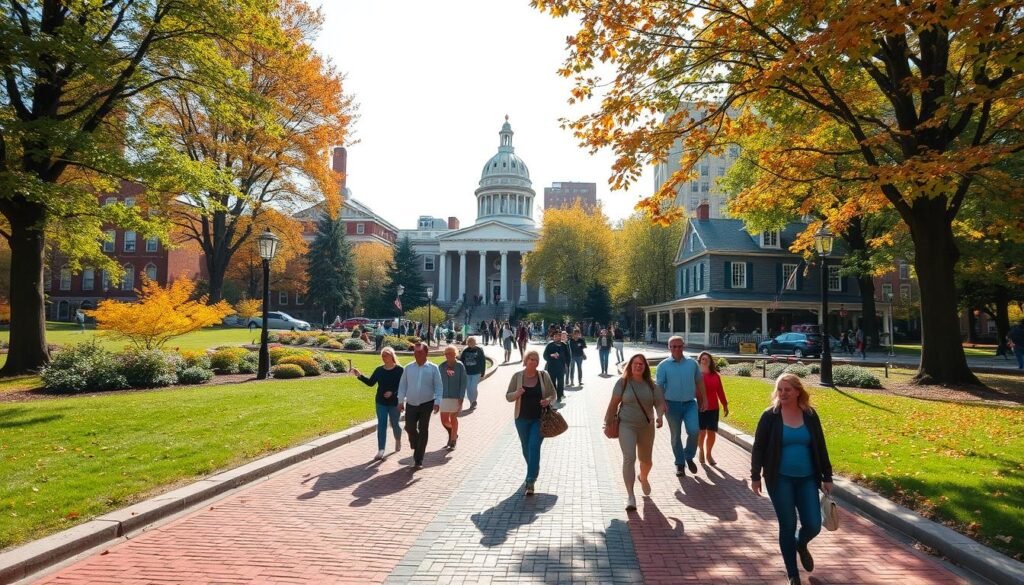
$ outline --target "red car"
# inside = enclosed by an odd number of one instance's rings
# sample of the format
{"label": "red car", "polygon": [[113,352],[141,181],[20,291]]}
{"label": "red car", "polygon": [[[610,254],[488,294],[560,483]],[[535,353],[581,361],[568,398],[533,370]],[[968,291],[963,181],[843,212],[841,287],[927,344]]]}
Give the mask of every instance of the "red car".
{"label": "red car", "polygon": [[341,324],[341,328],[351,330],[356,326],[360,326],[370,322],[367,318],[356,317],[344,320]]}

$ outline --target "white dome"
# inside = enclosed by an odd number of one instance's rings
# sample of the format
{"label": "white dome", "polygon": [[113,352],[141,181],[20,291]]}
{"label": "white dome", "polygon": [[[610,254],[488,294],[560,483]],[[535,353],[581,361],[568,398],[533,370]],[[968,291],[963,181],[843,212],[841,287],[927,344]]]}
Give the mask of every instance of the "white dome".
{"label": "white dome", "polygon": [[532,188],[528,167],[520,157],[515,154],[512,144],[513,132],[507,116],[500,132],[500,144],[497,153],[489,159],[482,169],[481,177],[476,194],[478,201],[478,214],[477,221],[496,220],[512,224],[533,225],[534,221],[532,215],[535,193]]}

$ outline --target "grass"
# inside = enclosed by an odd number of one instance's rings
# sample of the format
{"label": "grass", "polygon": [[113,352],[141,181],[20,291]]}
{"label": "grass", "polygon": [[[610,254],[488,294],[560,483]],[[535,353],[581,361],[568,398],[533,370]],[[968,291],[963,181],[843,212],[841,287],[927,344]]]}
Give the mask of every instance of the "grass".
{"label": "grass", "polygon": [[[1024,443],[1021,439],[1024,422],[1024,409],[928,401],[878,394],[808,388],[813,404],[822,417],[835,472],[852,478],[936,521],[946,523],[990,546],[1018,558],[1024,558]],[[729,376],[724,380],[732,414],[726,422],[752,433],[762,410],[767,407],[772,386],[766,380]]]}
{"label": "grass", "polygon": [[[374,390],[350,376],[216,385],[5,403],[0,403],[0,550],[59,531],[181,484],[317,437],[339,431],[374,417]],[[353,365],[368,375],[381,362],[377,355],[352,355]]]}
{"label": "grass", "polygon": [[[963,346],[964,353],[966,357],[982,357],[995,358],[995,345],[988,346],[965,343]],[[897,343],[894,347],[894,352],[901,355],[907,355],[920,356],[922,347],[921,344],[901,344]]]}
{"label": "grass", "polygon": [[[204,349],[224,345],[238,345],[259,340],[259,330],[251,331],[243,328],[227,327],[213,327],[184,335],[168,342],[166,349]],[[84,334],[76,324],[47,322],[47,342],[60,345],[74,344],[95,339],[100,345],[112,350],[118,350],[130,344],[123,340],[116,340],[104,332],[96,331],[92,325],[87,325]],[[0,334],[0,341],[9,342],[10,330],[2,330]]]}

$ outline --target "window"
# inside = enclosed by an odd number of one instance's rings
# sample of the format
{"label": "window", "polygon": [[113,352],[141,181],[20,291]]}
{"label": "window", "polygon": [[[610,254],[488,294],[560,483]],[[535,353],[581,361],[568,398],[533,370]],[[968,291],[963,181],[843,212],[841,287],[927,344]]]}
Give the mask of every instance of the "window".
{"label": "window", "polygon": [[136,231],[126,231],[125,233],[123,249],[124,249],[124,252],[135,252],[136,248]]}
{"label": "window", "polygon": [[435,257],[431,255],[425,255],[424,258],[423,271],[435,271]]}
{"label": "window", "polygon": [[725,175],[726,167],[722,166],[718,166],[720,167],[717,167],[717,176],[721,177]]}
{"label": "window", "polygon": [[699,191],[699,185],[697,181],[691,183],[691,192],[694,193],[698,193]]}
{"label": "window", "polygon": [[701,191],[702,193],[706,193],[710,191],[710,184],[708,181],[705,181],[701,182]]}
{"label": "window", "polygon": [[90,291],[94,290],[95,286],[95,270],[92,268],[85,268],[82,273],[82,289],[86,291]]}
{"label": "window", "polygon": [[135,275],[134,268],[131,264],[126,264],[124,267],[124,275],[121,284],[121,289],[124,291],[132,291],[134,288]]}
{"label": "window", "polygon": [[110,280],[109,273],[105,270],[101,270],[101,285],[104,292],[110,289]]}
{"label": "window", "polygon": [[798,266],[797,264],[782,264],[782,274],[784,286],[784,290],[797,290],[797,278],[796,274]]}
{"label": "window", "polygon": [[278,300],[278,304],[283,306],[288,304],[289,299],[288,292],[284,291],[279,291]]}
{"label": "window", "polygon": [[113,205],[117,203],[117,198],[115,197],[107,197],[104,201],[104,206],[106,206]]}
{"label": "window", "polygon": [[135,203],[135,198],[133,197],[126,197],[124,201],[124,205],[127,207],[134,207]]}
{"label": "window", "polygon": [[902,261],[899,265],[899,280],[909,280],[909,265]]}
{"label": "window", "polygon": [[730,146],[729,149],[729,157],[732,158],[738,158],[740,150],[738,146]]}
{"label": "window", "polygon": [[696,235],[695,233],[691,233],[690,240],[690,250],[692,251],[696,251],[697,247],[697,240]]}
{"label": "window", "polygon": [[153,253],[158,251],[159,244],[159,240],[155,237],[150,237],[152,238],[147,238],[145,248],[147,253]]}
{"label": "window", "polygon": [[698,266],[700,267],[699,273],[698,290],[702,291],[704,290],[705,274],[705,265],[706,264],[702,263]]}
{"label": "window", "polygon": [[703,178],[704,177],[710,176],[710,165],[708,164],[703,164],[701,165],[700,166],[700,174]]}
{"label": "window", "polygon": [[65,265],[61,268],[60,273],[60,278],[59,289],[62,291],[67,291],[71,290],[71,286],[72,276],[71,271],[69,267]]}
{"label": "window", "polygon": [[828,267],[829,271],[828,278],[828,285],[829,291],[842,291],[842,278],[840,274],[841,266],[830,265]]}
{"label": "window", "polygon": [[295,303],[297,305],[302,305],[306,302],[305,301],[304,295],[297,293],[296,292]]}
{"label": "window", "polygon": [[731,266],[732,277],[731,282],[731,288],[746,288],[746,264],[741,262],[733,262]]}
{"label": "window", "polygon": [[103,252],[108,253],[114,252],[115,244],[116,234],[115,230],[106,230],[105,233],[106,237],[103,243],[102,248]]}
{"label": "window", "polygon": [[365,225],[362,223],[357,223],[356,228],[356,234],[357,234],[361,235],[365,233]]}
{"label": "window", "polygon": [[699,195],[695,196],[690,197],[689,209],[692,211],[698,207],[700,203],[700,196]]}
{"label": "window", "polygon": [[761,245],[762,248],[780,248],[779,239],[780,233],[778,229],[769,231],[762,232]]}
{"label": "window", "polygon": [[909,284],[900,284],[900,297],[901,301],[905,302],[909,302],[911,299],[911,288]]}
{"label": "window", "polygon": [[44,267],[43,280],[44,290],[48,291],[52,290],[52,274],[49,268]]}
{"label": "window", "polygon": [[157,281],[157,268],[155,264],[149,263],[145,268],[145,273],[147,278],[151,281]]}
{"label": "window", "polygon": [[890,283],[882,283],[882,296],[883,294],[882,300],[888,301],[892,299],[893,291],[893,285]]}

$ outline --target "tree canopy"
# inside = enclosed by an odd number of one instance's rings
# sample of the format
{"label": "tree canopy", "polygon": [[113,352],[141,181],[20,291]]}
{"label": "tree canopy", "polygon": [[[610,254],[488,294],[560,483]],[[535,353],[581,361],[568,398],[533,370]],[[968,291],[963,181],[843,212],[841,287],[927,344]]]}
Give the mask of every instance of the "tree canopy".
{"label": "tree canopy", "polygon": [[646,212],[638,212],[625,220],[615,234],[615,260],[614,283],[611,290],[612,299],[618,304],[632,303],[634,291],[638,293],[637,302],[644,304],[652,304],[664,302],[674,298],[676,268],[673,263],[686,225],[686,220],[677,220],[666,226],[653,222]]}
{"label": "tree canopy", "polygon": [[386,316],[396,316],[402,314],[392,303],[397,297],[397,286],[402,285],[404,290],[401,300],[403,310],[408,311],[427,304],[426,287],[420,269],[422,261],[421,257],[415,253],[410,239],[406,236],[400,239],[394,251],[393,260],[388,268],[388,281],[384,290],[384,299],[388,300]]}
{"label": "tree canopy", "polygon": [[328,317],[336,316],[347,317],[352,316],[359,303],[359,293],[355,279],[355,270],[350,246],[345,237],[345,224],[342,220],[325,216],[318,222],[318,232],[309,249],[307,256],[307,282],[308,300],[326,312]]}
{"label": "tree canopy", "polygon": [[610,222],[599,207],[589,213],[578,202],[570,208],[545,210],[539,238],[534,249],[525,259],[524,279],[533,286],[544,284],[549,294],[560,293],[567,295],[572,305],[581,306],[586,298],[588,289],[597,282],[608,287],[615,277],[618,270],[611,264],[614,257],[614,237]]}

